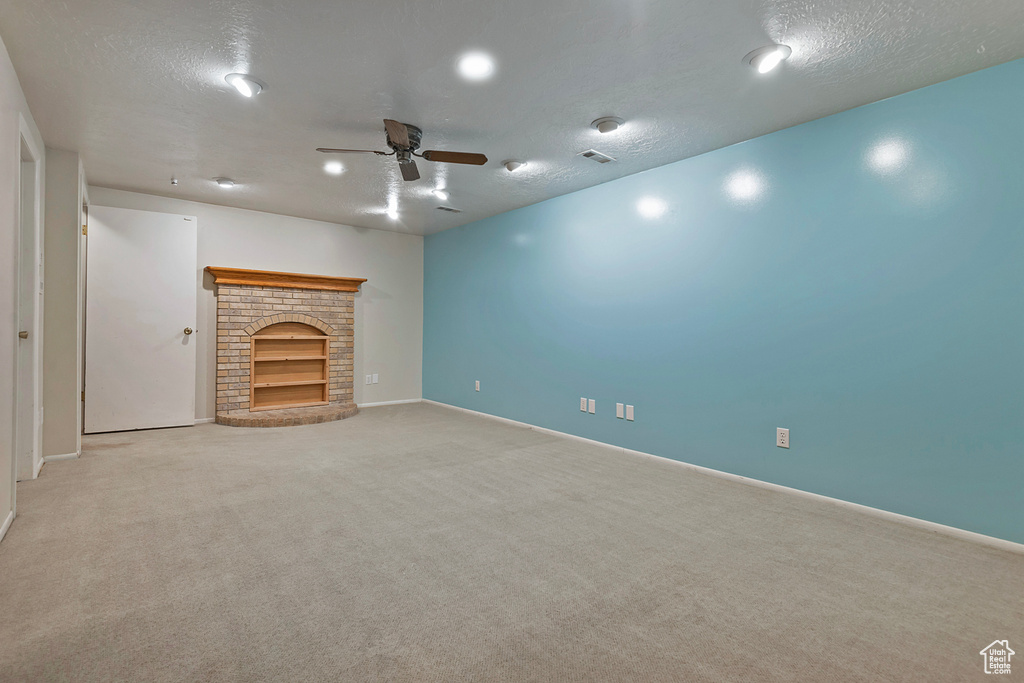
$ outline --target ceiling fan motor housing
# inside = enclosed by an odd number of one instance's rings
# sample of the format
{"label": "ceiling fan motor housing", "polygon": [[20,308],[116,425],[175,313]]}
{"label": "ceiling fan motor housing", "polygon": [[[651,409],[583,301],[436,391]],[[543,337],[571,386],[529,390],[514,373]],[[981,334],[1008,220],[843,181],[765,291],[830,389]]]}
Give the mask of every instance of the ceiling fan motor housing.
{"label": "ceiling fan motor housing", "polygon": [[481,165],[487,162],[486,156],[482,154],[428,150],[421,155],[416,153],[421,143],[422,131],[419,127],[407,124],[391,119],[384,119],[387,146],[393,150],[391,154],[373,150],[362,150],[327,148],[317,148],[317,151],[325,153],[371,153],[383,156],[395,155],[404,181],[415,181],[421,179],[414,157],[419,155],[426,160],[447,163]]}
{"label": "ceiling fan motor housing", "polygon": [[[422,134],[422,130],[418,127],[408,124],[404,124],[408,130],[409,144],[408,148],[403,148],[396,145],[391,139],[390,135],[386,135],[388,146],[397,152],[407,151],[411,152],[417,150],[420,146]],[[402,161],[401,155],[399,155],[399,161]]]}

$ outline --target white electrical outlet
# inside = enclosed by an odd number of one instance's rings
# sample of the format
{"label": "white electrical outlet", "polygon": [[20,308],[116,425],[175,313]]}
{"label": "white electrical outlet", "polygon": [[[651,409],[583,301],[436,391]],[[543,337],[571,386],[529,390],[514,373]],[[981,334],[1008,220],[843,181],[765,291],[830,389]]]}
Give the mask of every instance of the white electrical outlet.
{"label": "white electrical outlet", "polygon": [[475,382],[475,391],[479,392],[480,390],[480,382],[481,381],[477,380]]}
{"label": "white electrical outlet", "polygon": [[620,403],[616,403],[616,417],[620,419],[624,417],[624,404]]}
{"label": "white electrical outlet", "polygon": [[587,411],[587,399],[581,396],[580,401],[580,411],[585,412]]}
{"label": "white electrical outlet", "polygon": [[379,383],[379,374],[375,372],[372,376],[372,383],[375,384]]}
{"label": "white electrical outlet", "polygon": [[630,421],[634,421],[634,405],[626,405],[626,420]]}
{"label": "white electrical outlet", "polygon": [[367,376],[366,374],[366,379],[365,383],[368,385],[372,384],[372,375],[368,374]]}
{"label": "white electrical outlet", "polygon": [[596,411],[596,400],[592,399],[589,399],[588,404],[588,412],[593,415]]}
{"label": "white electrical outlet", "polygon": [[777,447],[789,449],[790,445],[790,437],[788,428],[777,428]]}

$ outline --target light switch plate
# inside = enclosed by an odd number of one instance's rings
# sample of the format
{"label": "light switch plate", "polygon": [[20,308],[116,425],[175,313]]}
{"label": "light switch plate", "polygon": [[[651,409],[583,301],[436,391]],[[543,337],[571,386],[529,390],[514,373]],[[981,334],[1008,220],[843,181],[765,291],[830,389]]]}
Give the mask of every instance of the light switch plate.
{"label": "light switch plate", "polygon": [[580,399],[580,411],[585,412],[587,411],[587,399],[582,397]]}
{"label": "light switch plate", "polygon": [[589,399],[588,412],[592,414],[596,413],[596,400],[592,399]]}
{"label": "light switch plate", "polygon": [[626,420],[630,421],[634,421],[634,405],[626,405]]}
{"label": "light switch plate", "polygon": [[790,448],[789,428],[777,428],[777,447],[784,448]]}
{"label": "light switch plate", "polygon": [[624,404],[620,403],[616,403],[616,417],[620,419],[624,417]]}
{"label": "light switch plate", "polygon": [[475,391],[479,392],[480,390],[480,382],[481,381],[477,380],[475,382]]}
{"label": "light switch plate", "polygon": [[372,375],[368,374],[367,376],[366,374],[366,379],[365,383],[368,385],[372,384]]}
{"label": "light switch plate", "polygon": [[372,376],[372,380],[373,384],[375,384],[379,383],[379,374],[375,372]]}

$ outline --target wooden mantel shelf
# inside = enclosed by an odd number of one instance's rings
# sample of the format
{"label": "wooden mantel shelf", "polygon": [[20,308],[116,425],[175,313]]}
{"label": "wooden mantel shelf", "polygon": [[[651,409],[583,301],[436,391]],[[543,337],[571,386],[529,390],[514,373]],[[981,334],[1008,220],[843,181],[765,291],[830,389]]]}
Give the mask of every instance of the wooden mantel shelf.
{"label": "wooden mantel shelf", "polygon": [[215,284],[224,285],[245,285],[353,292],[357,291],[366,278],[351,278],[280,272],[208,266],[204,269],[213,275]]}

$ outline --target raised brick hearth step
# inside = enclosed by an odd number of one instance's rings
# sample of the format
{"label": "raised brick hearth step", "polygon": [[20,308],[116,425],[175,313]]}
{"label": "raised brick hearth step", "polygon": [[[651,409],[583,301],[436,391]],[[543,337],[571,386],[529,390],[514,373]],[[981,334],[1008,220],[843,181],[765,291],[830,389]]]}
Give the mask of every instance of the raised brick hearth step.
{"label": "raised brick hearth step", "polygon": [[260,412],[251,412],[247,410],[240,410],[218,413],[216,417],[216,423],[224,425],[242,427],[279,427],[304,425],[335,421],[353,416],[358,413],[358,407],[353,403],[348,404],[320,406],[301,408],[294,408]]}

